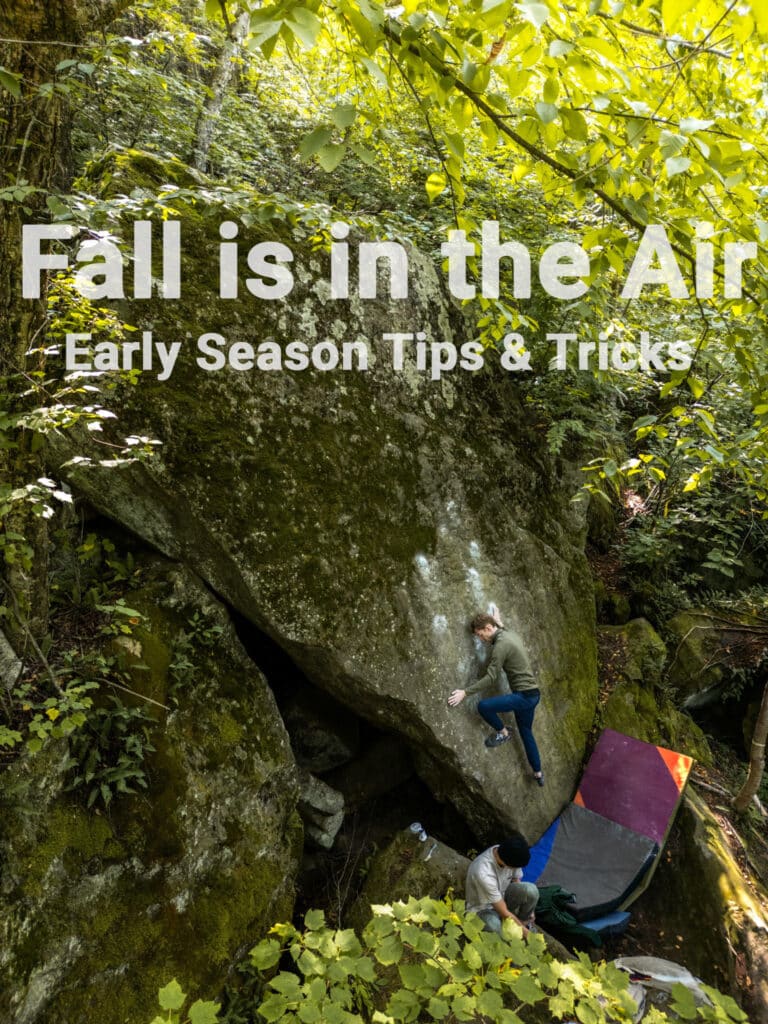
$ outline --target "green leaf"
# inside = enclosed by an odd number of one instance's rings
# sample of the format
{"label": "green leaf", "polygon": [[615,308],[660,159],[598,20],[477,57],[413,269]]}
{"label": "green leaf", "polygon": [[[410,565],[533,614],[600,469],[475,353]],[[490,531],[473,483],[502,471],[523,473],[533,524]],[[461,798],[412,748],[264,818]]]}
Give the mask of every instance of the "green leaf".
{"label": "green leaf", "polygon": [[694,7],[698,0],[662,0],[661,11],[662,9],[662,18],[665,28],[669,31],[673,30],[682,17]]}
{"label": "green leaf", "polygon": [[558,109],[554,104],[542,101],[538,101],[535,105],[536,112],[539,118],[544,124],[548,124],[555,120],[558,114]]}
{"label": "green leaf", "polygon": [[686,1020],[694,1020],[697,1016],[697,1012],[695,1000],[691,991],[685,986],[680,983],[675,983],[672,987],[671,992],[673,999],[671,1006],[675,1013]]}
{"label": "green leaf", "polygon": [[403,953],[403,947],[399,938],[395,935],[390,935],[385,938],[374,952],[379,962],[385,965],[389,965],[399,962]]}
{"label": "green leaf", "polygon": [[354,123],[357,115],[357,108],[352,104],[338,104],[331,112],[331,119],[337,128],[342,129],[349,127]]}
{"label": "green leaf", "polygon": [[278,1021],[284,1014],[288,1008],[289,1004],[287,1000],[281,995],[275,995],[263,1000],[258,1007],[258,1013],[262,1018],[268,1022]]}
{"label": "green leaf", "polygon": [[447,186],[446,175],[442,172],[436,172],[429,175],[425,184],[426,190],[430,203],[445,190]]}
{"label": "green leaf", "polygon": [[332,172],[340,163],[346,152],[346,145],[343,143],[325,145],[317,154],[320,165],[326,172]]}
{"label": "green leaf", "polygon": [[693,472],[688,478],[684,486],[683,491],[685,493],[697,490],[700,484],[701,476],[700,472]]}
{"label": "green leaf", "polygon": [[526,1003],[531,1005],[543,999],[545,995],[537,981],[531,974],[523,973],[509,984],[516,996]]}
{"label": "green leaf", "polygon": [[481,1013],[493,1017],[499,1014],[503,1008],[503,1003],[501,995],[495,991],[487,989],[478,996],[476,1002],[477,1010]]}
{"label": "green leaf", "polygon": [[698,378],[692,375],[689,375],[686,380],[688,386],[694,398],[697,400],[704,394],[705,388],[705,384]]}
{"label": "green leaf", "polygon": [[448,1003],[442,999],[435,997],[431,997],[427,1009],[433,1019],[438,1020],[444,1019],[450,1011],[450,1007]]}
{"label": "green leaf", "polygon": [[311,931],[316,931],[325,927],[325,918],[324,911],[319,909],[311,909],[306,913],[304,921],[306,928]]}
{"label": "green leaf", "polygon": [[548,52],[549,56],[554,58],[567,55],[574,49],[574,43],[559,39],[555,39],[550,44]]}
{"label": "green leaf", "polygon": [[365,164],[368,166],[373,166],[376,162],[376,154],[362,145],[353,143],[350,146],[351,151]]}
{"label": "green leaf", "polygon": [[425,965],[420,963],[413,964],[399,964],[399,971],[403,984],[406,988],[416,990],[426,985],[429,979],[428,973]]}
{"label": "green leaf", "polygon": [[587,141],[588,137],[588,126],[586,120],[581,112],[567,109],[560,110],[565,132],[568,137],[581,141]]}
{"label": "green leaf", "polygon": [[302,139],[299,148],[299,154],[303,159],[307,159],[316,153],[328,143],[332,136],[332,130],[326,127],[318,127]]}
{"label": "green leaf", "polygon": [[298,959],[297,963],[298,969],[306,976],[313,975],[324,975],[326,970],[326,965],[323,959],[310,949],[304,949]]}
{"label": "green leaf", "polygon": [[361,952],[361,946],[354,929],[346,929],[337,932],[334,938],[335,943],[340,952],[355,956],[359,956]]}
{"label": "green leaf", "polygon": [[186,996],[176,979],[174,979],[158,991],[158,998],[161,1008],[165,1010],[180,1010],[185,1001]]}
{"label": "green leaf", "polygon": [[286,972],[282,972],[273,978],[269,983],[272,988],[284,995],[291,1000],[299,1000],[301,997],[301,989],[298,977],[294,974]]}
{"label": "green leaf", "polygon": [[759,32],[764,35],[768,35],[768,9],[762,0],[752,0],[751,7],[756,26]]}
{"label": "green leaf", "polygon": [[416,1020],[421,1004],[419,997],[413,992],[401,989],[395,992],[392,996],[387,1006],[386,1012],[397,1019],[402,1020],[411,1021]]}
{"label": "green leaf", "polygon": [[558,79],[554,76],[549,76],[544,82],[542,95],[545,102],[550,104],[554,103],[558,96],[560,87]]}
{"label": "green leaf", "polygon": [[602,1018],[602,1014],[598,1014],[594,1007],[584,1000],[579,1000],[576,1004],[575,1009],[575,1013],[578,1019],[584,1024],[597,1024]]}
{"label": "green leaf", "polygon": [[705,993],[716,1006],[724,1010],[730,1019],[737,1022],[748,1022],[747,1014],[739,1007],[732,996],[720,992],[704,984],[703,989]]}
{"label": "green leaf", "polygon": [[541,28],[547,21],[550,15],[549,9],[545,4],[534,2],[528,2],[527,1],[516,5],[517,8],[526,20],[527,20],[537,28]]}
{"label": "green leaf", "polygon": [[322,1020],[322,1015],[321,1010],[316,1003],[305,1001],[300,1004],[296,1012],[299,1019],[305,1024],[319,1024]]}
{"label": "green leaf", "polygon": [[250,953],[251,964],[260,970],[266,970],[274,966],[279,960],[281,953],[281,948],[279,943],[273,939],[269,938],[264,940],[252,949]]}
{"label": "green leaf", "polygon": [[671,178],[688,170],[691,165],[691,161],[688,157],[679,156],[669,158],[665,161],[665,165],[668,177]]}
{"label": "green leaf", "polygon": [[4,88],[16,98],[21,98],[21,87],[22,75],[8,71],[4,68],[0,67],[0,85]]}
{"label": "green leaf", "polygon": [[293,32],[308,49],[313,48],[322,29],[322,22],[314,13],[306,8],[297,7],[288,15],[287,22]]}
{"label": "green leaf", "polygon": [[218,1012],[221,1008],[220,1005],[211,1001],[204,1001],[198,1000],[189,1008],[189,1018],[190,1024],[217,1024],[218,1020]]}

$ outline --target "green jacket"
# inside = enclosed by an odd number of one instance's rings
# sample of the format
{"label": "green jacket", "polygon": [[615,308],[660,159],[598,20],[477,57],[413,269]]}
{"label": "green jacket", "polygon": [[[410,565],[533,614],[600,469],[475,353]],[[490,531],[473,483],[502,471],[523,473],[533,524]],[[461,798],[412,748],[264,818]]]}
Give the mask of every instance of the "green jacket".
{"label": "green jacket", "polygon": [[584,942],[596,947],[602,947],[602,938],[600,934],[587,926],[579,923],[567,907],[576,901],[576,896],[557,885],[539,887],[539,898],[535,909],[536,923],[542,926],[567,945],[583,948]]}
{"label": "green jacket", "polygon": [[538,684],[533,675],[528,657],[518,635],[508,629],[500,628],[492,639],[492,651],[484,675],[464,688],[466,694],[472,694],[489,687],[498,685],[501,671],[505,672],[511,691],[523,691],[537,689]]}

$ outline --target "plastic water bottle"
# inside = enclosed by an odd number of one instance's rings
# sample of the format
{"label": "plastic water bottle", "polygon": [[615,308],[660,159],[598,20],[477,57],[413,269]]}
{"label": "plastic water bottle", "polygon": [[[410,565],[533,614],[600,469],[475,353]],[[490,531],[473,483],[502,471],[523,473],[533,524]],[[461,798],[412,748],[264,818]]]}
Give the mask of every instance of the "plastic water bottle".
{"label": "plastic water bottle", "polygon": [[410,825],[410,831],[414,836],[418,837],[419,841],[424,842],[427,840],[427,833],[420,822],[415,822]]}

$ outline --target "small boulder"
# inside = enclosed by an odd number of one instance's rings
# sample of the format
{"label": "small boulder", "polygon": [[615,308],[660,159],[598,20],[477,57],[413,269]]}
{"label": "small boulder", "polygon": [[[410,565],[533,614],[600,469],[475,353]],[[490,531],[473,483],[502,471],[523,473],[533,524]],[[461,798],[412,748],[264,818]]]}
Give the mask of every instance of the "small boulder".
{"label": "small boulder", "polygon": [[344,799],[343,795],[321,780],[305,771],[301,775],[301,786],[298,809],[305,826],[305,836],[323,849],[331,849],[344,819]]}
{"label": "small boulder", "polygon": [[638,618],[621,625],[599,627],[599,634],[603,637],[611,637],[616,638],[622,649],[620,672],[627,681],[646,684],[657,684],[661,681],[667,653],[665,644],[649,622],[643,618]]}
{"label": "small boulder", "polygon": [[689,755],[704,764],[712,764],[712,754],[704,732],[685,712],[678,709],[655,688],[643,686],[635,682],[620,682],[613,690],[603,710],[602,721],[604,727]]}
{"label": "small boulder", "polygon": [[392,841],[373,858],[363,889],[350,910],[349,923],[360,930],[371,917],[371,904],[388,904],[399,900],[406,901],[411,896],[419,898],[426,896],[441,900],[450,887],[456,896],[463,898],[466,874],[471,860],[430,836],[424,842],[407,829],[396,834]]}
{"label": "small boulder", "polygon": [[701,704],[717,697],[718,688],[724,677],[724,671],[721,659],[717,657],[721,644],[720,631],[711,616],[704,610],[680,611],[667,622],[667,631],[671,637],[668,682],[677,689],[686,704]]}

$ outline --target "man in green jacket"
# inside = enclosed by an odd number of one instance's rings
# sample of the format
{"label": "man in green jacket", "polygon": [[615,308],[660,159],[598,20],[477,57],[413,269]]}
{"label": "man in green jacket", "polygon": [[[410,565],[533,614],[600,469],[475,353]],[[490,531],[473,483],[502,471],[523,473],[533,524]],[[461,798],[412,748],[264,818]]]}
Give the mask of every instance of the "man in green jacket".
{"label": "man in green jacket", "polygon": [[502,670],[506,674],[511,692],[479,701],[477,709],[481,716],[496,732],[485,740],[486,747],[498,747],[510,738],[509,731],[499,716],[499,712],[513,712],[528,760],[538,785],[543,786],[544,780],[538,748],[532,730],[535,709],[540,699],[540,693],[525,650],[519,637],[513,632],[504,628],[493,615],[479,614],[472,619],[471,627],[475,636],[493,648],[483,676],[464,689],[455,689],[448,698],[449,706],[458,706],[467,695],[498,685]]}

